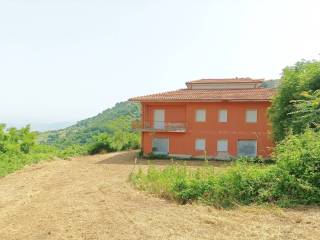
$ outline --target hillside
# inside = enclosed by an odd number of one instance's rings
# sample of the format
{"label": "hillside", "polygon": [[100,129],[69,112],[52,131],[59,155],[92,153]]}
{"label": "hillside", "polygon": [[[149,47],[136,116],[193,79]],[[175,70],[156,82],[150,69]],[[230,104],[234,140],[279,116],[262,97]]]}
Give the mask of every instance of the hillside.
{"label": "hillside", "polygon": [[101,133],[112,133],[113,122],[120,118],[129,124],[130,124],[132,119],[136,119],[140,117],[140,110],[139,105],[134,103],[128,102],[120,102],[113,107],[106,110],[93,117],[80,121],[74,125],[61,130],[51,131],[45,132],[40,134],[39,138],[39,142],[45,144],[61,146],[65,147],[74,144],[84,144],[88,143],[92,140],[93,136],[99,135]]}

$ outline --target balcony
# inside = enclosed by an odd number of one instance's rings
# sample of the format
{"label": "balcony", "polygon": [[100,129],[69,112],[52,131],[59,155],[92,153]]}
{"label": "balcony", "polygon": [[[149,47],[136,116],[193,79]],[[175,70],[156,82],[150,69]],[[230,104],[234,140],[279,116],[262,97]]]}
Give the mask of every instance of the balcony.
{"label": "balcony", "polygon": [[186,132],[186,123],[184,122],[160,122],[154,121],[156,122],[151,121],[147,121],[143,122],[138,120],[132,122],[132,129],[137,130],[135,131],[154,132]]}

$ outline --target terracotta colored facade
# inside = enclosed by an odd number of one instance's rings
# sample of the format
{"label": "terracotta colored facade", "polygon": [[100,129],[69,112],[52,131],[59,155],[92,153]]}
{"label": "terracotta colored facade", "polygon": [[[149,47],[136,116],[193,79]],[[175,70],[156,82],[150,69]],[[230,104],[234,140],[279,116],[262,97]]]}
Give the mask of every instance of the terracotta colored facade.
{"label": "terracotta colored facade", "polygon": [[[223,81],[223,86],[216,84],[221,84],[221,82],[200,81],[206,89],[205,91],[197,88],[196,90],[192,89],[192,82],[188,82],[187,89],[170,92],[163,93],[134,98],[129,100],[140,102],[142,107],[141,122],[134,127],[142,131],[142,149],[145,154],[150,154],[156,149],[157,143],[168,154],[173,156],[190,157],[203,157],[205,153],[209,158],[220,158],[222,159],[244,155],[241,151],[252,150],[255,146],[256,150],[254,155],[266,157],[270,156],[272,149],[273,143],[270,137],[270,127],[267,116],[267,109],[270,105],[270,100],[274,90],[258,88],[262,80],[252,80],[253,86],[243,88],[242,82],[248,83],[248,81],[241,82],[237,79]],[[225,114],[223,122],[221,111]],[[161,121],[157,121],[159,116],[156,114],[160,115]],[[248,119],[253,116],[253,121]],[[198,79],[195,84],[198,84]]]}

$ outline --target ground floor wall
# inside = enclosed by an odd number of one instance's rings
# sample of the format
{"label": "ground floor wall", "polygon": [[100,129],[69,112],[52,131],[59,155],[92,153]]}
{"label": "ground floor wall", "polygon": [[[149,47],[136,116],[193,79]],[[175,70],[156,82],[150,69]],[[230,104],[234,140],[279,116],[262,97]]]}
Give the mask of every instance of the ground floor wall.
{"label": "ground floor wall", "polygon": [[[268,132],[218,132],[220,131],[214,132],[199,133],[190,131],[192,132],[180,133],[152,132],[146,132],[142,133],[142,149],[145,154],[149,154],[154,151],[153,146],[154,139],[162,139],[160,138],[168,139],[168,154],[186,157],[204,157],[204,150],[196,150],[196,139],[205,139],[205,150],[208,157],[217,158],[236,157],[239,153],[239,141],[248,140],[256,140],[256,155],[266,158],[270,157],[272,151],[273,143]],[[218,140],[227,140],[227,151],[222,153],[218,151]]]}

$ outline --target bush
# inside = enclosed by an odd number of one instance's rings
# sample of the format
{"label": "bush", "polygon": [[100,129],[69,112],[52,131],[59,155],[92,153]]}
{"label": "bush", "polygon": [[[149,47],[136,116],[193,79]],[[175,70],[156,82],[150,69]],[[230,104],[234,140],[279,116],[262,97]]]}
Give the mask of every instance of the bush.
{"label": "bush", "polygon": [[307,130],[306,132],[300,135],[292,135],[276,147],[275,152],[275,158],[277,162],[277,165],[282,174],[282,181],[284,181],[281,185],[282,188],[287,187],[283,189],[289,196],[292,201],[303,204],[320,203],[320,132],[317,133],[311,130]]}
{"label": "bush", "polygon": [[66,158],[72,156],[81,155],[85,154],[87,150],[85,146],[73,145],[66,148],[62,150],[52,146],[44,145],[37,144],[35,141],[36,133],[30,131],[30,127],[28,126],[24,128],[19,129],[13,128],[6,130],[4,125],[0,125],[0,176],[3,176],[12,172],[16,170],[20,169],[26,165],[36,163],[42,160],[49,160],[55,158],[53,157]]}
{"label": "bush", "polygon": [[259,160],[246,158],[242,158],[231,167],[222,173],[216,174],[213,167],[205,166],[199,168],[195,170],[189,169],[185,166],[172,165],[162,170],[150,167],[146,173],[140,171],[136,174],[132,175],[131,179],[134,185],[139,189],[157,194],[160,196],[175,200],[184,204],[189,202],[198,201],[218,207],[231,207],[235,205],[262,204],[269,203],[287,207],[299,204],[309,205],[310,204],[320,204],[320,133],[316,133],[308,129],[304,134],[295,136],[295,135],[290,136],[276,147],[274,157],[277,164],[270,165],[256,164]]}
{"label": "bush", "polygon": [[113,135],[107,134],[108,133],[103,133],[93,137],[93,139],[89,146],[88,150],[89,154],[96,154],[105,152],[122,151],[122,150],[137,149],[140,147],[140,137],[138,134],[124,131],[116,130]]}
{"label": "bush", "polygon": [[291,129],[294,134],[301,134],[305,129],[305,118],[302,122],[298,120],[299,116],[294,114],[289,114],[296,110],[294,102],[305,98],[300,94],[305,91],[314,91],[320,88],[320,61],[301,61],[292,66],[286,67],[283,71],[279,87],[269,110],[269,116],[272,124],[272,128],[274,139],[279,142],[285,138],[289,133]]}
{"label": "bush", "polygon": [[274,164],[275,162],[276,161],[270,158],[266,159],[262,157],[248,157],[242,156],[244,157],[241,157],[235,160],[238,162],[252,164]]}
{"label": "bush", "polygon": [[195,201],[200,201],[218,207],[229,207],[238,204],[248,204],[259,200],[260,194],[259,189],[265,185],[266,172],[266,168],[242,164],[237,164],[225,173],[219,174],[215,174],[213,166],[204,166],[192,171],[185,166],[174,165],[161,170],[150,167],[147,173],[139,172],[131,178],[135,186],[139,189],[163,196],[169,199],[175,200],[183,204]]}
{"label": "bush", "polygon": [[104,152],[110,152],[115,150],[111,147],[111,141],[109,136],[107,135],[109,134],[99,134],[101,135],[96,136],[93,138],[93,142],[89,145],[88,149],[88,153],[92,155]]}

